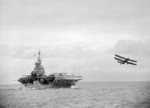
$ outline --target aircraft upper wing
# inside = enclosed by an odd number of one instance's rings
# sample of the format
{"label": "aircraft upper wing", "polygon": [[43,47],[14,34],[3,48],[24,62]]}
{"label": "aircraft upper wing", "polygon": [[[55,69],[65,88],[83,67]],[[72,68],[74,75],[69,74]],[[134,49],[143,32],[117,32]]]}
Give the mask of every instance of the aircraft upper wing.
{"label": "aircraft upper wing", "polygon": [[116,54],[115,55],[115,56],[123,59],[127,59],[127,58],[120,56]]}
{"label": "aircraft upper wing", "polygon": [[136,62],[138,61],[129,59],[129,61]]}
{"label": "aircraft upper wing", "polygon": [[120,59],[115,57],[114,59],[118,60],[122,62],[124,61]]}
{"label": "aircraft upper wing", "polygon": [[137,64],[129,62],[127,62],[128,64],[137,65]]}

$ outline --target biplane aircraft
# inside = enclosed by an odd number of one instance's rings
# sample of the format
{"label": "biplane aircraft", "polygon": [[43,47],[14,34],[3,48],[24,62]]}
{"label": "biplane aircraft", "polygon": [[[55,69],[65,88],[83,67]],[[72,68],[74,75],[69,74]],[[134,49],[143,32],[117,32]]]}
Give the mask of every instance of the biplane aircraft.
{"label": "biplane aircraft", "polygon": [[125,64],[126,62],[126,64],[137,65],[134,63],[138,61],[135,60],[132,60],[128,58],[123,57],[119,55],[115,54],[115,55],[114,59],[119,60],[117,62],[121,64]]}

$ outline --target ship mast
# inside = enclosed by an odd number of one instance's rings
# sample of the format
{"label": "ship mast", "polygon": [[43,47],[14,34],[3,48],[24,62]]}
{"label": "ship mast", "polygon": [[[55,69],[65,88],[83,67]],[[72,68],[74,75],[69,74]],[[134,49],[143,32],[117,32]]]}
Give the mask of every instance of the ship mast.
{"label": "ship mast", "polygon": [[39,55],[38,60],[39,62],[43,62],[42,61],[40,57],[40,53],[41,54],[39,50],[39,54],[38,52]]}
{"label": "ship mast", "polygon": [[74,75],[74,65],[73,67],[73,77]]}
{"label": "ship mast", "polygon": [[39,60],[40,58],[40,50],[39,52]]}

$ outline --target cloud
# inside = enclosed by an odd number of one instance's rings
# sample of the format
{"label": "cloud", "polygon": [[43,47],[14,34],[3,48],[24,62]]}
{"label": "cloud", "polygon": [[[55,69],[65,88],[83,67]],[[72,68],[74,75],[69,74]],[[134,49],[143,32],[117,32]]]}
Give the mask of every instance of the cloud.
{"label": "cloud", "polygon": [[128,40],[119,40],[112,49],[107,52],[114,53],[115,53],[127,55],[136,56],[140,57],[143,56],[145,57],[150,55],[150,49],[148,48],[150,45],[150,40],[142,41]]}
{"label": "cloud", "polygon": [[[64,72],[70,74],[72,74],[73,70],[73,66],[74,68],[75,75],[80,75],[84,77],[83,81],[122,81],[145,80],[149,80],[150,72],[149,74],[150,68],[149,69],[150,59],[148,58],[149,52],[149,50],[145,50],[144,48],[148,48],[149,44],[149,40],[145,41],[121,40],[120,40],[110,50],[101,52],[99,49],[90,49],[92,48],[85,45],[87,44],[75,44],[71,46],[67,45],[55,46],[43,46],[41,50],[41,57],[43,61],[42,64],[44,66],[47,75],[57,72]],[[32,56],[37,53],[39,53],[37,49],[32,47],[10,46],[1,45],[0,54],[0,66],[1,72],[0,77],[6,76],[6,79],[4,79],[6,82],[11,83],[11,80],[17,79],[23,75],[31,74],[30,73],[34,67],[34,62],[37,58],[37,56]],[[114,59],[114,54],[116,53],[122,55],[122,56],[129,57],[138,61],[137,66],[127,65],[121,65],[117,63]]]}
{"label": "cloud", "polygon": [[[91,64],[96,60],[100,53],[93,50],[92,50],[86,46],[79,45],[69,46],[63,45],[65,46],[57,46],[53,47],[49,46],[46,46],[41,49],[41,55],[43,62],[44,63],[42,63],[45,68],[47,76],[49,74],[51,74],[57,72],[66,72],[72,74],[73,65],[75,67],[75,71],[84,70],[88,65],[92,70],[94,67],[93,65],[91,68],[90,64]],[[32,56],[37,53],[38,53],[38,50],[35,48],[29,47],[15,46],[11,46],[1,45],[0,54],[0,60],[1,72],[0,77],[6,76],[7,82],[6,80],[7,83],[9,79],[9,83],[11,82],[10,80],[14,78],[15,79],[22,75],[30,74],[34,67],[34,62],[37,58],[37,56]],[[79,72],[76,72],[76,74],[78,73],[79,75]],[[84,74],[85,70],[84,72],[81,74]],[[5,81],[1,80],[4,82],[6,82]]]}
{"label": "cloud", "polygon": [[14,59],[30,59],[35,58],[33,55],[37,54],[36,55],[37,58],[38,52],[40,50],[42,55],[41,55],[43,59],[52,59],[56,58],[65,59],[92,59],[98,57],[102,52],[99,47],[95,49],[94,47],[89,44],[79,43],[76,44],[72,44],[70,45],[66,44],[54,45],[50,45],[39,47],[40,48],[29,46],[22,46],[18,45],[14,46],[4,45],[0,45],[0,57],[2,58],[4,57]]}
{"label": "cloud", "polygon": [[[150,45],[150,40],[143,41],[127,40],[119,40],[114,46],[113,48],[112,48],[105,52],[110,55],[118,54],[124,57],[130,58],[131,59],[139,61],[137,62],[137,66],[124,65],[116,66],[114,64],[114,68],[111,68],[110,72],[112,72],[118,74],[118,73],[131,74],[134,76],[134,73],[138,73],[137,74],[139,80],[140,78],[140,74],[141,75],[144,77],[140,79],[142,79],[145,80],[149,80],[150,78],[150,70],[149,66],[150,62],[150,57],[149,59],[150,51],[149,47]],[[144,76],[145,74],[145,78]]]}
{"label": "cloud", "polygon": [[[41,1],[37,0],[29,1],[21,1],[17,0],[13,1],[10,0],[6,1],[2,0],[0,5],[2,9],[0,10],[1,12],[0,22],[3,26],[0,26],[0,32],[7,32],[2,34],[10,38],[14,31],[22,31],[23,33],[16,32],[14,35],[19,35],[20,38],[25,34],[28,38],[34,36],[39,34],[44,36],[46,31],[52,32],[53,31],[59,32],[64,30],[72,32],[71,29],[75,30],[73,34],[80,31],[84,31],[88,34],[109,35],[108,39],[112,39],[115,37],[110,35],[114,35],[118,37],[125,34],[124,38],[126,37],[130,38],[135,37],[133,38],[143,39],[144,36],[147,39],[150,33],[149,30],[150,20],[149,12],[150,8],[149,5],[149,1],[145,0],[142,3],[141,0],[133,1],[135,0],[129,1],[119,0],[118,2],[117,0],[111,1],[112,0],[103,1],[95,0],[94,2],[90,0],[85,0],[77,1],[75,0],[71,1],[67,0],[63,1],[57,1],[57,2],[52,0],[48,1]],[[49,32],[48,36],[52,35]]]}
{"label": "cloud", "polygon": [[140,68],[145,67],[147,67],[150,62],[150,57],[149,59],[150,51],[149,47],[150,45],[150,40],[143,41],[127,40],[119,40],[114,46],[114,47],[107,51],[105,51],[109,54],[117,54],[121,55],[125,57],[130,57],[128,58],[134,59],[138,61],[138,65],[142,67]]}
{"label": "cloud", "polygon": [[[2,73],[0,77],[4,75],[10,77],[11,72],[16,73],[14,76],[25,74],[29,74],[34,66],[34,60],[36,60],[37,56],[33,56],[40,48],[44,67],[45,67],[47,74],[55,72],[62,72],[60,71],[71,73],[74,66],[77,73],[84,76],[86,80],[123,80],[121,79],[128,80],[127,76],[129,76],[131,71],[133,72],[132,79],[137,73],[144,72],[143,76],[149,74],[145,74],[149,71],[148,65],[150,62],[149,56],[150,54],[150,49],[148,48],[150,44],[149,36],[150,32],[149,30],[150,20],[149,9],[150,11],[149,2],[150,1],[144,0],[144,2],[140,0],[134,1],[135,0],[130,1],[118,0],[111,1],[111,0],[104,1],[94,0],[96,1],[87,0],[75,1],[77,0],[68,1],[70,0],[57,1],[53,0],[47,1],[33,0],[21,1],[17,0],[13,1],[10,0],[6,1],[2,0],[0,5],[1,7],[0,22],[2,26],[0,26],[0,64]],[[136,67],[123,65],[119,65],[113,58],[115,53],[119,54],[126,57],[129,57],[138,61],[138,65]],[[10,68],[5,68],[8,66]],[[108,51],[104,51],[108,49]]]}

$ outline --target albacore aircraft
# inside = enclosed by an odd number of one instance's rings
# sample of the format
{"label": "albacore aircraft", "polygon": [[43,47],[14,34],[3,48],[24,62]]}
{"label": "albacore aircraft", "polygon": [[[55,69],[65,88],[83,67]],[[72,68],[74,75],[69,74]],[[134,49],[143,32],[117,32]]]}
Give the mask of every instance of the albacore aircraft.
{"label": "albacore aircraft", "polygon": [[115,55],[114,59],[119,60],[117,62],[121,64],[125,64],[126,62],[126,64],[137,65],[134,63],[138,61],[135,60],[132,60],[128,58],[123,57],[119,55],[115,54]]}

